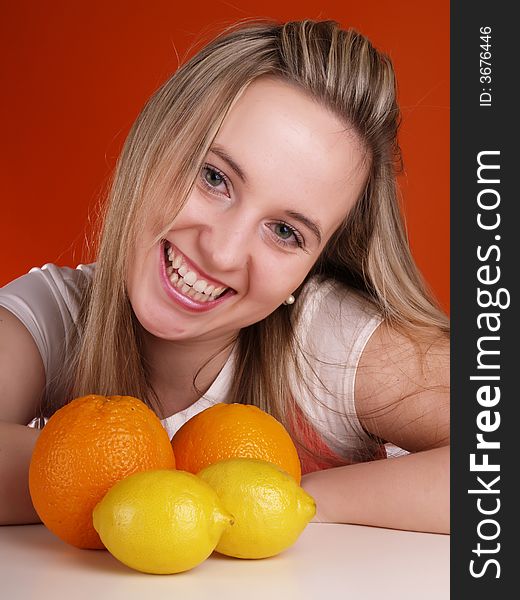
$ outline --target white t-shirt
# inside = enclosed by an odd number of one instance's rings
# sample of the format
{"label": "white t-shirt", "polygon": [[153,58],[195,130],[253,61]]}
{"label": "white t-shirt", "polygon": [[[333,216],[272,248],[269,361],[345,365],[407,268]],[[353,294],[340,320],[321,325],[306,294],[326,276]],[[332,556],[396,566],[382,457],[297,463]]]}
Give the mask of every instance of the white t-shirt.
{"label": "white t-shirt", "polygon": [[[380,446],[365,433],[356,415],[354,397],[356,369],[365,345],[381,320],[374,307],[359,294],[331,280],[321,283],[316,279],[311,279],[298,299],[302,310],[295,333],[306,358],[300,361],[300,366],[311,391],[292,373],[290,379],[290,385],[300,409],[304,412],[327,447],[345,463],[357,462],[361,454],[367,458],[380,456]],[[18,317],[31,333],[42,357],[47,379],[51,378],[61,364],[77,320],[80,300],[87,282],[93,275],[95,264],[80,265],[75,269],[47,264],[40,268],[36,268],[0,289],[0,304]],[[191,406],[162,420],[163,425],[171,437],[191,417],[214,404],[226,401],[233,374],[235,356],[233,352],[207,392]]]}

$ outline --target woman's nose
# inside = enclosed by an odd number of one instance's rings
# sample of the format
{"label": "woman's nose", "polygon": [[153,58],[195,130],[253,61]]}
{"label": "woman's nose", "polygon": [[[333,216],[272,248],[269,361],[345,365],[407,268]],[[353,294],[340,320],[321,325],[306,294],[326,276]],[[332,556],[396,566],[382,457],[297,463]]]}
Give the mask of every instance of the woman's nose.
{"label": "woman's nose", "polygon": [[235,271],[244,268],[250,260],[252,236],[245,224],[228,220],[227,216],[222,216],[202,233],[201,242],[203,249],[212,268],[218,271]]}

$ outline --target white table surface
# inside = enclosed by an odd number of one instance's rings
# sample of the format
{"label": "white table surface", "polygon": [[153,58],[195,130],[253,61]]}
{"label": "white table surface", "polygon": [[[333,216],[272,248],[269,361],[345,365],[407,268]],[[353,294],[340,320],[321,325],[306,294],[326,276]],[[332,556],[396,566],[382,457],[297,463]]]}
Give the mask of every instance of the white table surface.
{"label": "white table surface", "polygon": [[211,557],[190,571],[172,575],[148,575],[128,568],[105,551],[81,550],[64,543],[42,525],[0,526],[0,596],[8,600],[82,599],[205,600],[319,600],[323,599],[386,600],[443,600],[449,598],[449,536],[408,532],[348,525],[310,523],[293,546],[276,557],[260,560],[233,559],[213,553]]}

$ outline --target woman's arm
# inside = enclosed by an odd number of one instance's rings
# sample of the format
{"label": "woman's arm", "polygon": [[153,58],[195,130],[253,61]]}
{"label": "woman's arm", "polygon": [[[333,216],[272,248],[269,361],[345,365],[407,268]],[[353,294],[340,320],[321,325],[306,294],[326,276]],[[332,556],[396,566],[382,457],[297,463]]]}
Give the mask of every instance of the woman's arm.
{"label": "woman's arm", "polygon": [[394,458],[379,460],[313,472],[303,476],[301,485],[316,501],[318,510],[314,521],[323,522],[349,523],[407,530],[449,534],[449,447],[445,447]]}
{"label": "woman's arm", "polygon": [[0,306],[0,482],[1,486],[0,501],[0,525],[13,524],[35,523],[40,521],[32,505],[28,485],[28,471],[33,448],[41,431],[24,426],[35,416],[45,383],[45,374],[42,360],[33,338],[23,324],[10,312]]}
{"label": "woman's arm", "polygon": [[382,324],[368,342],[361,358],[356,377],[356,408],[361,424],[368,433],[385,443],[390,442],[410,452],[409,455],[330,469],[305,475],[302,479],[302,485],[315,499],[318,507],[316,521],[355,523],[407,530],[449,533],[449,340],[444,336],[432,334],[419,341],[414,341]]}
{"label": "woman's arm", "polygon": [[37,523],[41,521],[33,506],[29,491],[28,480],[29,467],[34,446],[41,431],[22,425],[0,421],[0,478],[2,490],[0,497],[0,525],[12,525]]}

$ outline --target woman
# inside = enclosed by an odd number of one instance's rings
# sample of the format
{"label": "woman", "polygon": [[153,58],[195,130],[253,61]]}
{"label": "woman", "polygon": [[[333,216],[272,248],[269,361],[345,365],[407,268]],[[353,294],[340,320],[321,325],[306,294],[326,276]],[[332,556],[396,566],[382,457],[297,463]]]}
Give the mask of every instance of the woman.
{"label": "woman", "polygon": [[[395,173],[400,161],[397,134],[399,117],[391,62],[357,32],[341,30],[333,21],[283,23],[255,22],[230,28],[179,69],[150,99],[130,132],[116,170],[95,264],[73,270],[49,265],[12,282],[1,291],[0,380],[5,390],[0,416],[2,478],[9,478],[9,495],[0,507],[0,523],[37,521],[27,490],[27,468],[38,431],[23,426],[40,413],[47,417],[72,398],[88,393],[135,395],[152,406],[171,435],[189,417],[217,401],[252,403],[268,411],[285,424],[299,448],[305,474],[301,483],[317,501],[317,519],[426,531],[448,532],[449,475],[448,321],[430,298],[410,255],[398,208]],[[385,443],[407,450],[404,456],[385,459]]]}

